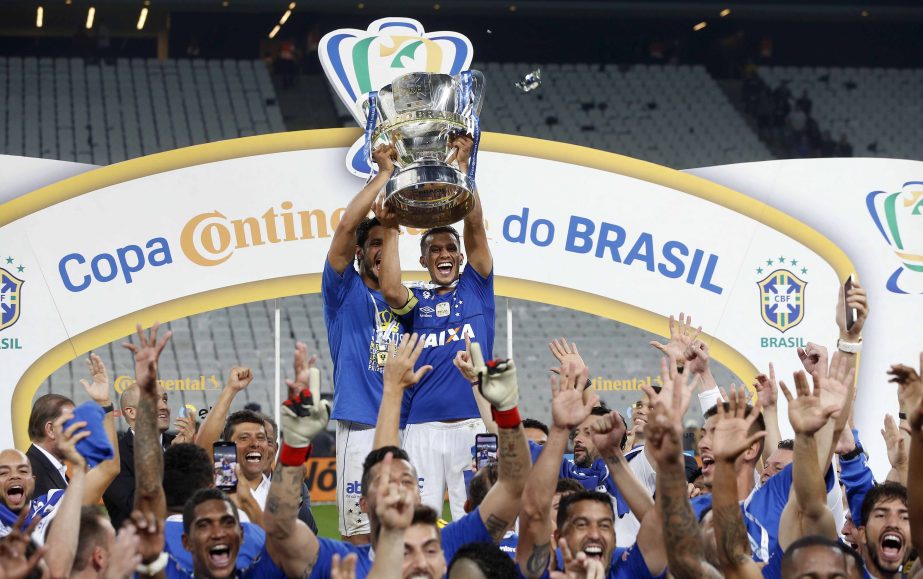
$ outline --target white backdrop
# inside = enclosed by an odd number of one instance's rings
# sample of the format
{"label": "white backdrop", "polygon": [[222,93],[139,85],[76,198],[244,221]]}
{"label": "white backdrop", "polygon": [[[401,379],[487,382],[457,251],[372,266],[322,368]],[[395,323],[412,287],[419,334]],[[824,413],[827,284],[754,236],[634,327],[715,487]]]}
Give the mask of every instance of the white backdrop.
{"label": "white backdrop", "polygon": [[[101,168],[0,205],[0,267],[23,266],[21,296],[21,319],[0,332],[0,339],[15,340],[19,349],[0,349],[0,382],[13,404],[0,407],[0,420],[13,424],[13,432],[0,432],[2,446],[26,446],[25,425],[34,390],[56,368],[84,352],[129,333],[135,322],[164,321],[227,305],[317,290],[325,253],[340,210],[362,184],[343,169],[343,156],[356,131],[343,130],[305,138],[306,132],[271,135],[199,146]],[[845,253],[827,239],[842,222],[809,220],[804,201],[781,202],[782,198],[805,199],[805,176],[795,176],[789,189],[779,186],[782,162],[769,175],[754,170],[752,181],[739,176],[765,163],[695,170],[753,195],[758,201],[706,180],[632,159],[573,146],[499,135],[484,135],[478,178],[496,267],[498,294],[563,305],[617,319],[663,335],[668,314],[691,311],[708,332],[716,358],[746,381],[771,361],[788,371],[797,364],[793,346],[811,340],[832,344],[836,336],[832,304],[841,281],[854,269]],[[867,334],[888,336],[888,344],[867,337],[861,377],[884,384],[880,361],[898,354],[894,327],[909,331],[909,314],[919,313],[919,296],[907,296],[892,309],[874,288],[879,274],[860,265],[860,277],[873,294],[875,313]],[[781,268],[805,282],[802,321],[783,332],[764,321],[758,282]],[[892,406],[893,396],[881,396],[856,410],[867,445],[875,451],[881,414]],[[904,172],[919,171],[921,163],[883,161],[869,169],[868,179],[887,189],[899,180],[891,163],[904,163]],[[418,239],[412,230],[401,239],[404,270],[418,269]],[[870,233],[868,242],[840,243],[855,262],[874,245]],[[876,260],[896,260],[874,227]],[[826,168],[811,160],[794,173],[830,177]],[[816,205],[835,216],[843,206],[825,201]],[[759,201],[768,202],[809,223],[803,224]],[[822,184],[834,195],[843,194],[841,184]],[[903,317],[903,325],[890,325],[891,316]],[[906,334],[906,350],[919,349]]]}

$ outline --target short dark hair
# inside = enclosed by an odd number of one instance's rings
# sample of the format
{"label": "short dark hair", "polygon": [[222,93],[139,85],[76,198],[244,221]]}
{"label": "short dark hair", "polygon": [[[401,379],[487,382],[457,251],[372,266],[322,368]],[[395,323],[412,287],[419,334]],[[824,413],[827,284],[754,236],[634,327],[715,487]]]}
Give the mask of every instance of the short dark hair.
{"label": "short dark hair", "polygon": [[81,508],[79,525],[78,542],[71,571],[78,572],[86,568],[90,560],[95,547],[105,545],[105,532],[104,521],[107,515],[98,505],[86,505]]}
{"label": "short dark hair", "polygon": [[516,565],[511,557],[506,554],[494,543],[482,542],[466,543],[457,550],[448,566],[447,575],[451,573],[452,567],[459,561],[465,559],[469,560],[476,564],[486,579],[505,579],[517,576]]}
{"label": "short dark hair", "polygon": [[777,445],[777,449],[793,451],[794,449],[794,439],[785,439],[779,441]]}
{"label": "short dark hair", "polygon": [[280,435],[278,426],[273,418],[267,414],[260,412],[260,416],[264,419],[264,422],[268,424],[272,427],[273,433],[273,438],[270,442],[277,443]]}
{"label": "short dark hair", "polygon": [[522,429],[533,428],[542,431],[545,435],[549,435],[549,427],[537,419],[527,418],[522,421]]}
{"label": "short dark hair", "polygon": [[[751,425],[747,434],[751,435],[757,432],[764,431],[766,430],[766,424],[761,411],[756,420]],[[707,410],[704,415],[706,421],[710,418],[717,415],[717,404]],[[723,410],[726,412],[730,412],[730,404],[726,401],[720,402],[723,406]],[[759,451],[758,455],[762,454],[764,447],[764,439],[759,439]],[[753,405],[747,404],[746,409],[745,416],[748,416],[754,409]]]}
{"label": "short dark hair", "polygon": [[421,236],[420,243],[421,253],[426,252],[427,238],[433,235],[441,233],[450,233],[455,237],[456,243],[460,243],[460,236],[457,230],[453,226],[439,226],[428,229]]}
{"label": "short dark hair", "polygon": [[240,410],[229,415],[226,420],[224,429],[222,433],[222,440],[229,441],[233,435],[234,429],[238,424],[246,423],[259,424],[265,428],[265,421],[263,415],[251,410]]}
{"label": "short dark hair", "polygon": [[587,501],[594,501],[606,505],[608,509],[612,514],[614,520],[615,514],[609,494],[593,491],[583,490],[566,496],[562,497],[559,506],[556,523],[559,530],[564,528],[571,508],[578,502]]}
{"label": "short dark hair", "polygon": [[496,462],[492,462],[478,470],[472,478],[469,484],[468,497],[470,506],[472,510],[480,505],[498,479],[498,466]]}
{"label": "short dark hair", "polygon": [[788,576],[796,571],[791,568],[794,564],[794,556],[797,551],[804,548],[817,547],[823,547],[833,549],[842,553],[844,558],[851,557],[854,563],[860,570],[864,568],[864,564],[862,558],[856,551],[837,540],[819,535],[811,535],[801,538],[791,543],[784,553],[781,562],[782,576]]}
{"label": "short dark hair", "polygon": [[871,513],[877,504],[896,499],[902,501],[906,507],[908,501],[907,488],[898,482],[887,481],[882,483],[874,485],[867,493],[862,503],[861,512],[861,524],[858,526],[866,526]]}
{"label": "short dark hair", "polygon": [[57,394],[45,394],[37,399],[33,405],[30,415],[28,425],[28,433],[29,437],[32,442],[41,442],[45,440],[45,425],[49,422],[53,422],[61,416],[63,407],[69,405],[74,406],[74,402],[69,398],[65,396]]}
{"label": "short dark hair", "polygon": [[364,249],[369,236],[370,232],[374,227],[381,226],[380,220],[376,217],[366,217],[361,221],[356,230],[356,245],[359,247]]}
{"label": "short dark hair", "polygon": [[214,475],[214,467],[211,459],[203,448],[191,443],[181,443],[170,446],[164,453],[163,484],[167,507],[176,509],[183,506],[198,490],[211,487]]}
{"label": "short dark hair", "polygon": [[556,485],[555,494],[569,494],[585,490],[585,487],[581,483],[574,479],[568,478],[559,478]]}
{"label": "short dark hair", "polygon": [[394,460],[404,460],[410,463],[409,455],[401,448],[394,446],[386,446],[371,451],[367,456],[363,464],[363,469],[361,483],[361,496],[367,496],[369,483],[371,479],[371,471],[374,466],[385,459],[386,455],[390,452]]}
{"label": "short dark hair", "polygon": [[420,504],[415,507],[411,525],[421,524],[436,527],[438,528],[439,515],[436,510],[429,506]]}
{"label": "short dark hair", "polygon": [[183,509],[183,525],[184,533],[188,535],[192,524],[195,518],[195,509],[202,503],[212,500],[216,500],[223,501],[231,505],[234,516],[238,521],[240,520],[238,510],[236,506],[224,492],[216,488],[207,488],[198,490],[186,502]]}

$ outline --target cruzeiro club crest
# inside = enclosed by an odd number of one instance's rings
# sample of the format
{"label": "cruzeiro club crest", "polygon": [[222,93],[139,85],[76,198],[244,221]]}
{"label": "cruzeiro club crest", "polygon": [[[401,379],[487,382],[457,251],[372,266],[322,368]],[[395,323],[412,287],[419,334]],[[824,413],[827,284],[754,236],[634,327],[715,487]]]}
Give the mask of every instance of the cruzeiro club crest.
{"label": "cruzeiro club crest", "polygon": [[[340,29],[329,32],[320,41],[318,51],[320,61],[327,77],[340,99],[360,126],[365,126],[365,109],[370,91],[376,91],[389,84],[397,77],[411,72],[427,72],[454,75],[469,68],[473,54],[472,45],[468,38],[456,32],[444,31],[426,33],[421,23],[412,18],[381,18],[371,23],[366,30]],[[348,170],[358,176],[367,177],[371,172],[364,150],[364,135],[350,149],[346,162]]]}
{"label": "cruzeiro club crest", "polygon": [[[803,267],[799,269],[797,260],[791,259],[788,264],[789,268],[779,267],[786,265],[786,258],[780,257],[776,260],[770,259],[766,260],[767,270],[771,269],[778,261],[778,269],[772,269],[765,278],[757,282],[759,290],[761,313],[762,319],[770,326],[784,333],[789,329],[797,325],[804,319],[805,305],[805,291],[807,282],[799,278],[795,272],[803,274],[807,273],[807,269]],[[762,267],[757,269],[757,274],[766,271]]]}
{"label": "cruzeiro club crest", "polygon": [[7,257],[1,262],[3,267],[0,267],[0,331],[1,331],[15,324],[19,320],[21,309],[21,291],[24,281],[18,278],[10,271],[6,268],[22,273],[26,267],[20,265],[15,267],[13,257]]}
{"label": "cruzeiro club crest", "polygon": [[886,284],[886,289],[894,293],[904,294],[913,293],[923,293],[923,181],[905,182],[900,192],[890,193],[883,191],[875,191],[868,194],[866,198],[867,208],[874,223],[901,263],[889,278]]}

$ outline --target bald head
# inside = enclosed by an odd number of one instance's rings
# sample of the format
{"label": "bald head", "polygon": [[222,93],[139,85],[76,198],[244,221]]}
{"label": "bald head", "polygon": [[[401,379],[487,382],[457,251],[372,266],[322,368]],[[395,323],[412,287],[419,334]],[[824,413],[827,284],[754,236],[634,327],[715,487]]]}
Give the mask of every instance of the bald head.
{"label": "bald head", "polygon": [[[140,391],[136,383],[134,383],[122,391],[119,401],[119,405],[123,416],[130,427],[134,428],[137,415],[137,409],[140,399]],[[158,429],[162,433],[169,429],[171,413],[168,404],[168,396],[162,385],[158,381],[157,390],[158,397],[157,406]]]}
{"label": "bald head", "polygon": [[25,454],[15,449],[6,449],[0,452],[0,502],[13,512],[19,512],[28,502],[32,497],[35,483],[30,462]]}

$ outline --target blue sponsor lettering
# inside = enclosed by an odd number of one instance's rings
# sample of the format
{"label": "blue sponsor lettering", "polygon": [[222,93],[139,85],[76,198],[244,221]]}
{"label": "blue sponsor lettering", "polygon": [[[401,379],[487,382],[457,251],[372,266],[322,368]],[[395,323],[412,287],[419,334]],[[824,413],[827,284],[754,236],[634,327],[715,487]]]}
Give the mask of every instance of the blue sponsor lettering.
{"label": "blue sponsor lettering", "polygon": [[79,292],[89,288],[94,280],[101,283],[107,283],[116,279],[120,274],[126,284],[133,283],[135,275],[147,266],[158,267],[172,263],[172,256],[166,239],[159,237],[148,240],[143,249],[137,245],[132,244],[116,249],[115,254],[104,252],[93,257],[90,261],[89,272],[83,265],[87,263],[86,257],[79,253],[72,253],[65,256],[59,261],[59,273],[65,287],[72,292]]}

